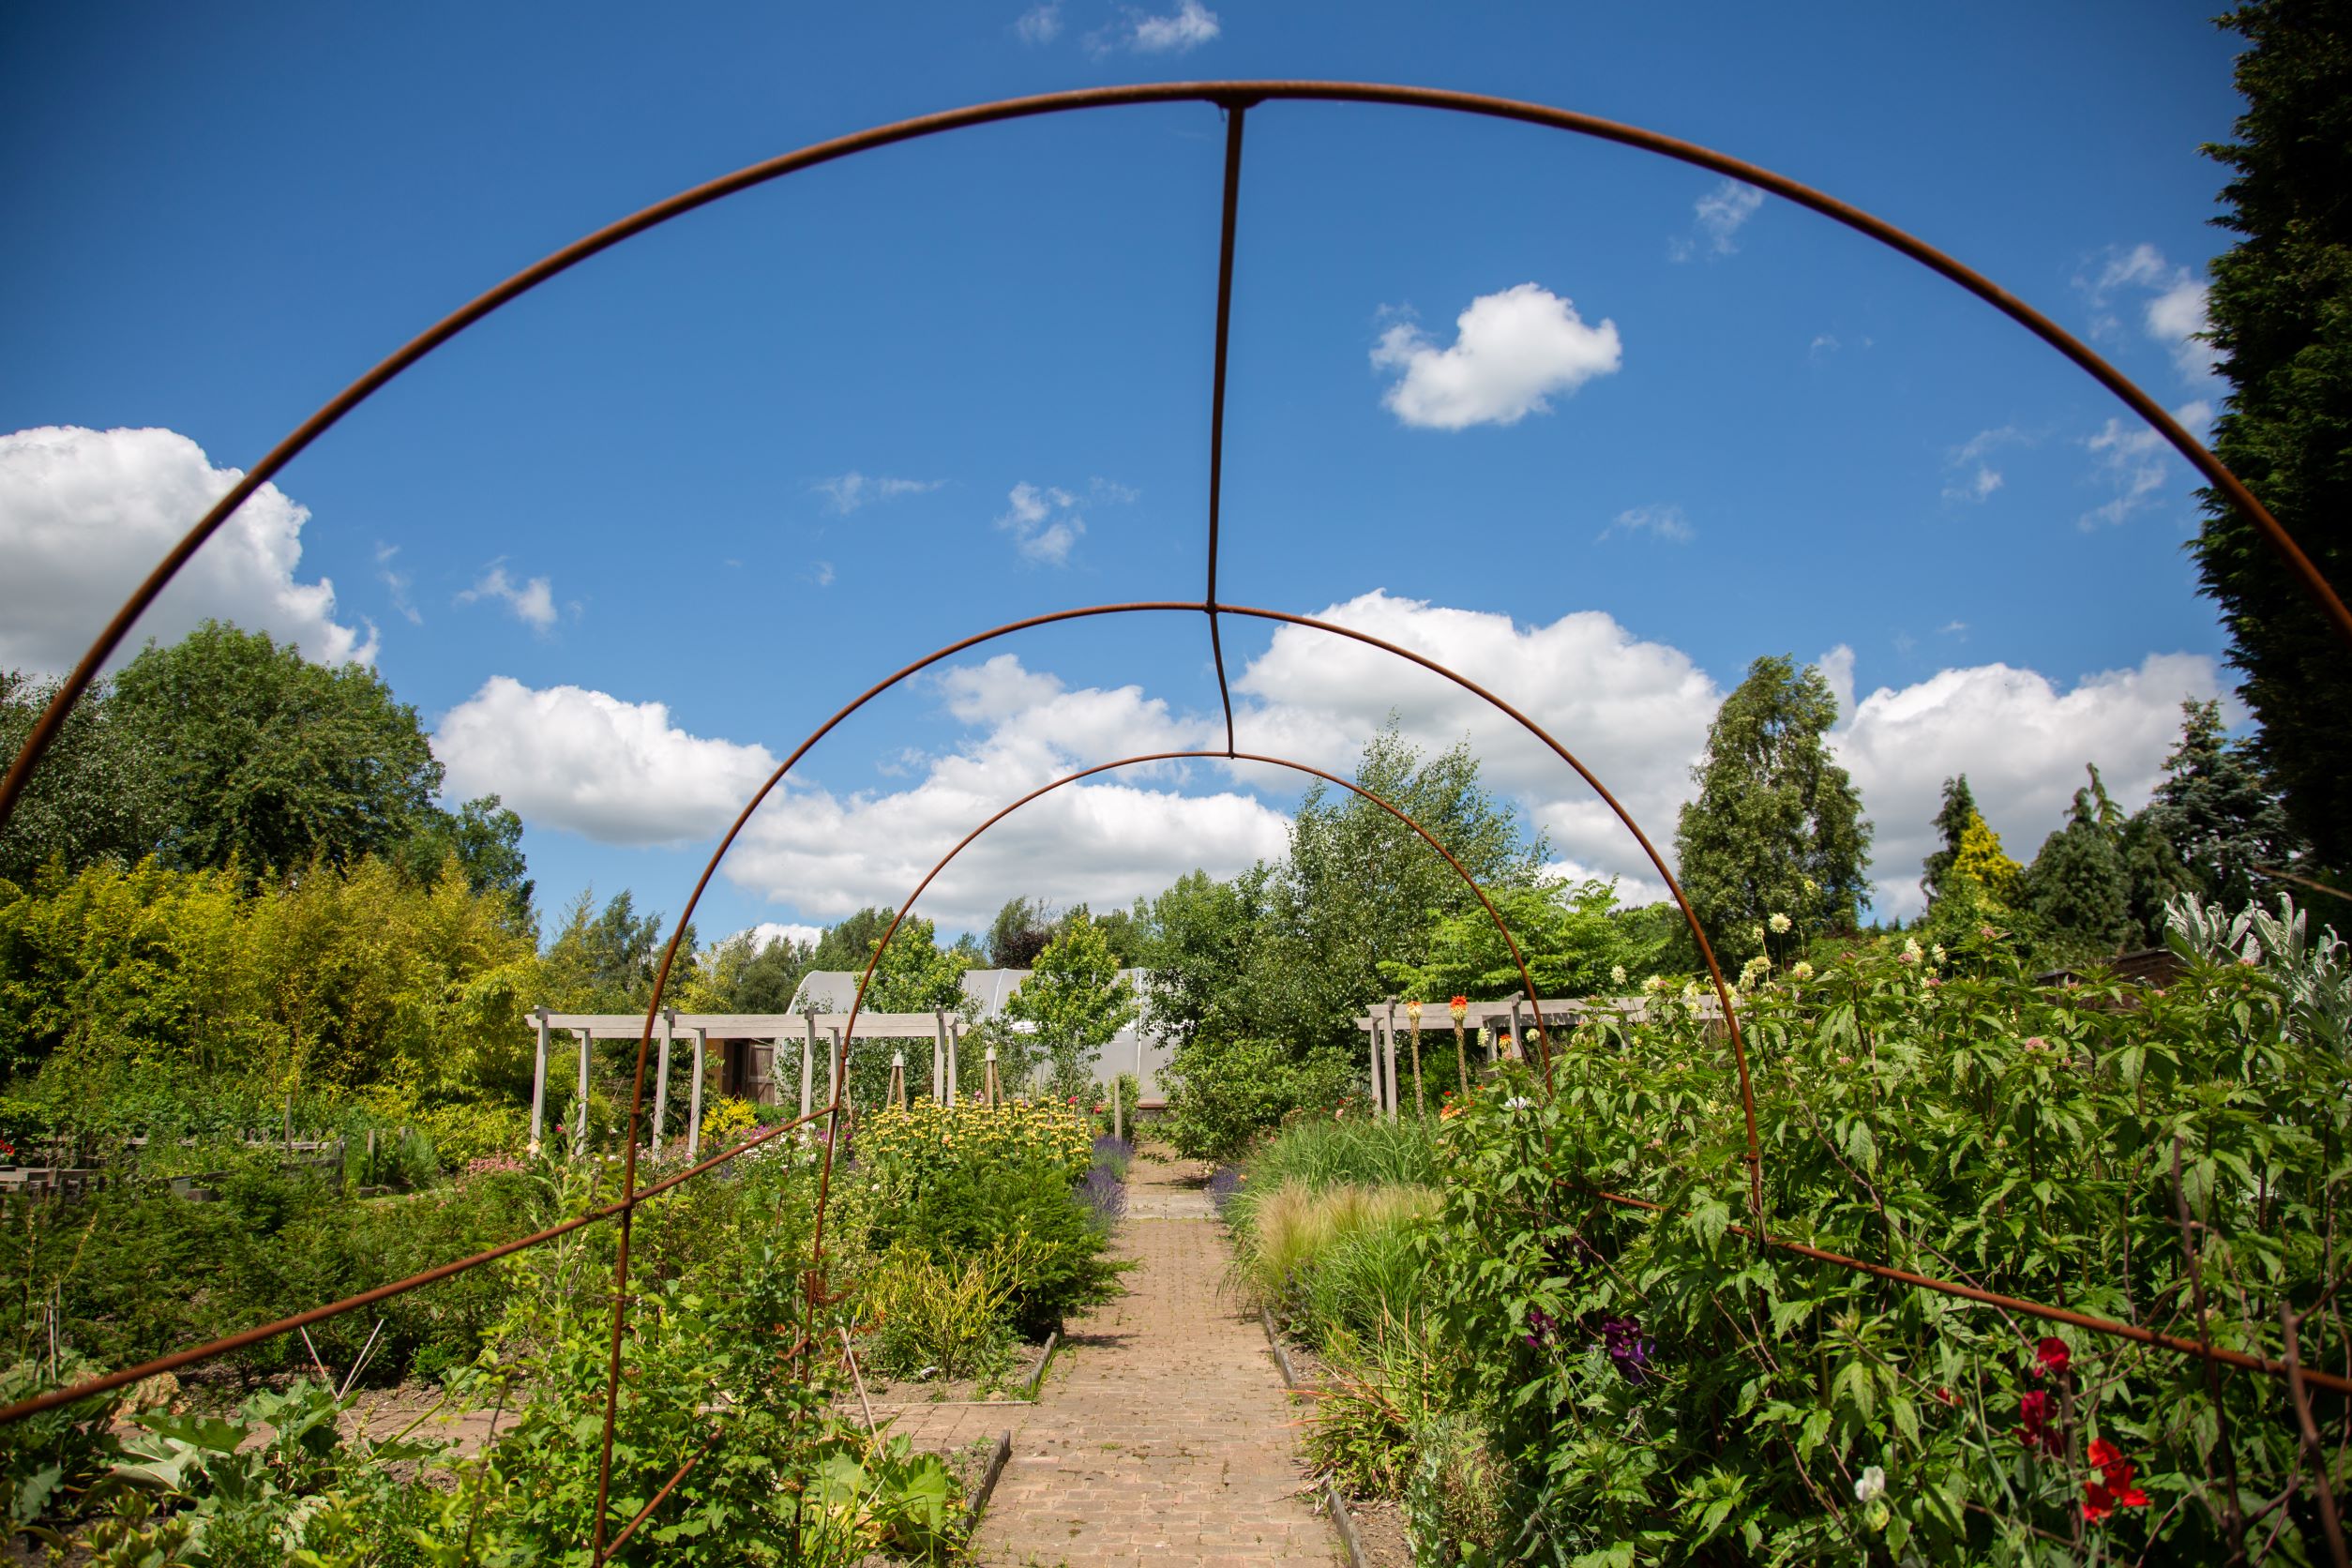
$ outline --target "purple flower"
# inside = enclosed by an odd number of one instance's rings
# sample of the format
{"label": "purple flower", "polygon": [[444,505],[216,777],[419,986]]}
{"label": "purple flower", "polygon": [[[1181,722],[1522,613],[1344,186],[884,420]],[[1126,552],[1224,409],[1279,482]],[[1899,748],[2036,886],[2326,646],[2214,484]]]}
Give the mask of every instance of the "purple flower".
{"label": "purple flower", "polygon": [[1540,1350],[1556,1336],[1559,1326],[1558,1321],[1538,1306],[1531,1306],[1527,1314],[1528,1331],[1522,1337],[1529,1349]]}
{"label": "purple flower", "polygon": [[1241,1186],[1243,1174],[1238,1167],[1225,1166],[1217,1168],[1212,1175],[1206,1187],[1212,1203],[1222,1216]]}
{"label": "purple flower", "polygon": [[1078,1190],[1079,1199],[1088,1210],[1098,1229],[1106,1229],[1123,1214],[1126,1204],[1126,1188],[1106,1166],[1096,1165],[1090,1168]]}
{"label": "purple flower", "polygon": [[1650,1364],[1654,1347],[1652,1341],[1643,1335],[1636,1320],[1630,1318],[1612,1317],[1602,1319],[1600,1326],[1603,1345],[1609,1358],[1627,1377],[1636,1381],[1643,1381],[1643,1374]]}

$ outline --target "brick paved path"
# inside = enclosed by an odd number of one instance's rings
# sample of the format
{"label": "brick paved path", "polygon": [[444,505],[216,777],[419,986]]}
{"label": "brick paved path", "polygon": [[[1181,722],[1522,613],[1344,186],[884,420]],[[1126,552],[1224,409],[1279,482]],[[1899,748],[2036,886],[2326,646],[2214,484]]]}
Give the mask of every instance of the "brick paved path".
{"label": "brick paved path", "polygon": [[897,1424],[926,1447],[949,1446],[1013,1427],[1013,1454],[973,1544],[973,1558],[994,1568],[1106,1568],[1177,1562],[1229,1568],[1269,1563],[1334,1563],[1338,1554],[1333,1528],[1297,1494],[1303,1484],[1289,1407],[1255,1314],[1220,1289],[1229,1254],[1194,1166],[1138,1159],[1130,1172],[1128,1218],[1120,1226],[1113,1251],[1139,1262],[1124,1278],[1125,1295],[1070,1326],[1071,1360],[1058,1364],[1039,1406],[912,1413]]}

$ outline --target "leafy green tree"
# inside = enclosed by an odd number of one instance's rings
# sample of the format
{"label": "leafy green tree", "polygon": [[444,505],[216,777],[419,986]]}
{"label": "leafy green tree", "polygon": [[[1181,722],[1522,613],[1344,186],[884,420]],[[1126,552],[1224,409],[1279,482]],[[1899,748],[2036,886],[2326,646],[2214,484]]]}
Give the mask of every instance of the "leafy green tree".
{"label": "leafy green tree", "polygon": [[445,862],[454,857],[470,888],[476,893],[496,893],[505,898],[520,931],[535,938],[535,915],[533,906],[534,886],[520,845],[523,825],[520,817],[492,794],[463,803],[456,813],[429,806],[408,837],[389,852],[396,865],[414,881],[427,884],[438,877]]}
{"label": "leafy green tree", "polygon": [[[1289,859],[1273,883],[1272,926],[1254,938],[1253,1032],[1306,1045],[1346,1046],[1353,1039],[1352,1018],[1373,999],[1387,993],[1382,963],[1416,965],[1427,959],[1431,914],[1478,911],[1476,897],[1419,836],[1379,807],[1352,792],[1335,796],[1319,784],[1304,797],[1293,822]],[[1494,797],[1479,780],[1477,761],[1465,742],[1429,759],[1400,737],[1393,720],[1367,743],[1354,782],[1412,816],[1487,890],[1534,885],[1548,852],[1544,836],[1526,837],[1515,808]]]}
{"label": "leafy green tree", "polygon": [[[0,877],[25,885],[38,868],[54,859],[72,871],[106,857],[131,864],[153,850],[164,804],[156,761],[140,743],[113,700],[111,683],[99,682],[85,693],[40,763],[0,834]],[[57,681],[40,681],[22,671],[0,671],[0,760],[12,760],[57,689]]]}
{"label": "leafy green tree", "polygon": [[2165,774],[2147,808],[2151,828],[2162,834],[2203,895],[2234,910],[2256,900],[2268,881],[2257,875],[2257,867],[2284,867],[2295,859],[2299,846],[2285,812],[2269,786],[2254,748],[2227,738],[2216,701],[2186,701],[2180,741],[2165,760]]}
{"label": "leafy green tree", "polygon": [[[1548,877],[1530,886],[1500,889],[1492,896],[1543,997],[1619,994],[1626,988],[1612,973],[1622,971],[1630,980],[1643,957],[1615,915],[1616,893],[1612,883],[1591,880],[1574,885]],[[1440,1004],[1455,993],[1486,999],[1521,992],[1525,987],[1509,947],[1482,906],[1468,912],[1436,915],[1427,941],[1428,957],[1422,965],[1383,965],[1395,994]]]}
{"label": "leafy green tree", "polygon": [[862,972],[876,945],[889,926],[893,911],[868,907],[822,931],[811,956],[809,968],[816,971]]}
{"label": "leafy green tree", "polygon": [[[626,889],[612,897],[599,912],[595,906],[593,889],[584,889],[567,909],[563,926],[545,954],[542,967],[548,1004],[561,1011],[622,1012],[642,1009],[651,998],[653,978],[665,935],[661,915],[637,916],[631,893]],[[694,950],[690,937],[680,944],[682,955],[691,958]]]}
{"label": "leafy green tree", "polygon": [[1007,969],[1028,969],[1053,937],[1053,923],[1049,910],[1042,901],[1018,896],[1006,901],[992,921],[985,941],[989,967]]}
{"label": "leafy green tree", "polygon": [[1756,659],[1743,682],[1726,699],[1710,729],[1705,757],[1692,771],[1699,792],[1681,811],[1675,841],[1683,890],[1720,956],[1738,958],[1762,951],[1762,927],[1772,913],[1786,913],[1801,925],[1851,928],[1866,885],[1871,824],[1861,816],[1861,799],[1847,772],[1831,759],[1824,738],[1837,718],[1836,701],[1817,666],[1799,671],[1787,656]]}
{"label": "leafy green tree", "polygon": [[1202,1034],[1229,1039],[1250,1032],[1247,981],[1255,935],[1266,905],[1271,868],[1262,864],[1229,881],[1218,881],[1197,869],[1184,875],[1146,905],[1141,921],[1139,966],[1146,971],[1152,1029],[1177,1049]]}
{"label": "leafy green tree", "polygon": [[1033,1025],[1033,1038],[1051,1061],[1050,1092],[1057,1098],[1093,1094],[1093,1066],[1101,1049],[1137,1015],[1134,991],[1120,978],[1118,963],[1104,935],[1089,917],[1067,921],[1059,936],[1039,954],[1030,974],[1007,1003],[1006,1013],[1015,1022]]}
{"label": "leafy green tree", "polygon": [[[2219,224],[2239,237],[2213,264],[2209,308],[2221,375],[2231,386],[2211,440],[2214,450],[2277,517],[2340,594],[2352,595],[2345,520],[2352,512],[2352,8],[2344,0],[2253,0],[2220,20],[2250,41],[2235,70],[2246,104],[2232,143],[2206,149],[2232,171]],[[2240,692],[2260,721],[2259,757],[2284,791],[2285,810],[2322,867],[2341,872],[2352,859],[2352,658],[2307,595],[2224,498],[2208,492],[2206,523],[2194,547],[2204,590],[2219,603],[2231,638],[2230,661],[2246,677]]]}
{"label": "leafy green tree", "polygon": [[249,873],[297,870],[318,858],[339,867],[400,844],[425,820],[443,776],[411,707],[398,702],[374,671],[354,663],[332,669],[309,662],[292,646],[209,620],[171,648],[149,645],[116,676],[113,701],[137,749],[155,761],[163,803],[158,846],[172,863],[188,867],[242,865]]}

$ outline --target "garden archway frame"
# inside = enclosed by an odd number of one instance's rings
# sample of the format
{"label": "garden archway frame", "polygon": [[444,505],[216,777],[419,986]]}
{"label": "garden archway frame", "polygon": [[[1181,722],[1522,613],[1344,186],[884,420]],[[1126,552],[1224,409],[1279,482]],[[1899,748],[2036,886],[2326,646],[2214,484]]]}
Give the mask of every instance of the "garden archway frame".
{"label": "garden archway frame", "polygon": [[[1217,586],[1224,404],[1244,126],[1249,109],[1272,101],[1349,102],[1453,111],[1560,130],[1648,151],[1742,182],[1812,210],[1909,257],[2011,318],[2097,380],[2156,431],[2247,519],[2349,646],[2352,612],[2283,526],[2227,468],[2148,394],[2055,323],[1970,268],[1884,220],[1787,177],[1702,146],[1594,115],[1483,95],[1385,84],[1288,81],[1155,83],[1079,90],[981,104],[877,128],[759,162],[651,205],[553,253],[471,301],[375,366],[288,434],[193,526],[121,606],[43,711],[0,783],[2,824],[75,705],[160,591],[235,510],[334,424],[435,348],[520,295],[618,243],[707,204],[808,167],[945,131],[1083,109],[1201,101],[1224,110],[1227,127],[1209,459],[1207,584],[1202,600],[1089,607],[1016,623],[940,649],[871,688],[813,733],[746,807],[710,858],[666,946],[639,1046],[624,1188],[620,1199],[553,1228],[393,1285],[0,1410],[0,1421],[16,1419],[407,1291],[604,1218],[620,1220],[602,1465],[591,1559],[604,1561],[698,1462],[699,1451],[609,1543],[606,1507],[625,1318],[629,1220],[637,1204],[788,1130],[779,1126],[641,1191],[636,1187],[636,1145],[649,1047],[680,939],[703,890],[751,814],[801,757],[851,712],[920,670],[980,641],[1062,620],[1148,611],[1185,611],[1206,615],[1226,726],[1225,750],[1202,755],[1241,761],[1221,647],[1220,616],[1232,613],[1315,627],[1388,650],[1449,678],[1511,716],[1546,744],[1609,804],[1663,875],[1703,954],[1728,1022],[1749,1122],[1749,1169],[1756,1240],[1767,1241],[1752,1097],[1735,1010],[1718,964],[1675,878],[1630,816],[1568,750],[1506,702],[1434,661],[1352,629],[1291,614],[1219,603]],[[2215,1348],[2203,1334],[2193,1343],[2028,1303],[2008,1304],[2035,1314],[2295,1378],[2298,1369]],[[1797,1247],[1829,1260],[1958,1294],[1997,1301],[1989,1293]],[[2303,1380],[2352,1393],[2352,1381],[2302,1371]],[[1278,758],[1258,761],[1320,771]]]}

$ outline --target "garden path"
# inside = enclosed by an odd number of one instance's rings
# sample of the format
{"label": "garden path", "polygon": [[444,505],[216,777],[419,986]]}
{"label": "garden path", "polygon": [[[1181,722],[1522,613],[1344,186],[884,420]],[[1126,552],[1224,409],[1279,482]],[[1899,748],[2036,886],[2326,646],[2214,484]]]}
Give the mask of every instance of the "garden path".
{"label": "garden path", "polygon": [[974,1560],[999,1568],[1065,1564],[1070,1568],[1136,1568],[1144,1563],[1183,1562],[1222,1568],[1274,1563],[1333,1563],[1337,1543],[1330,1523],[1300,1495],[1306,1483],[1296,1455],[1294,1419],[1259,1322],[1223,1286],[1229,1253],[1196,1164],[1138,1158],[1130,1170],[1127,1214],[1114,1239],[1114,1254],[1136,1261],[1122,1296],[1070,1325],[1066,1340],[1076,1353],[1057,1368],[1036,1407],[912,1412],[897,1424],[925,1448],[951,1447],[1012,1426],[1013,1453],[972,1545]]}

